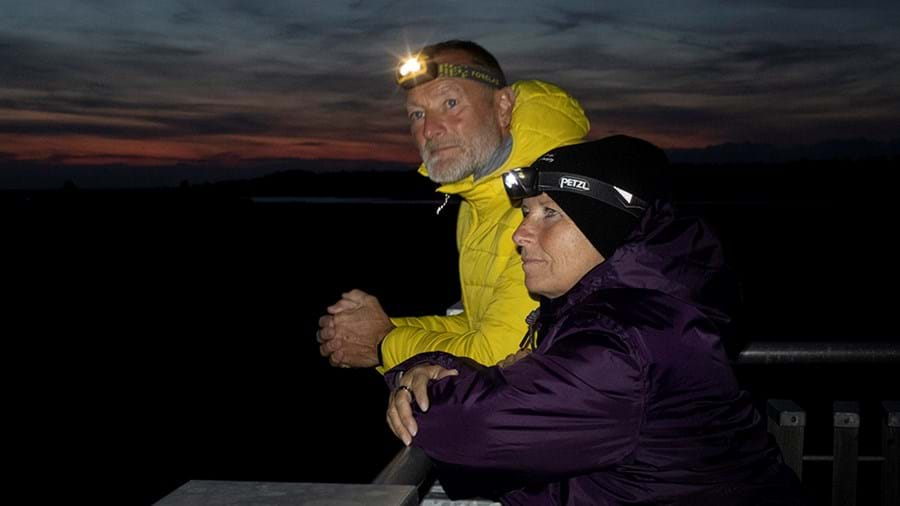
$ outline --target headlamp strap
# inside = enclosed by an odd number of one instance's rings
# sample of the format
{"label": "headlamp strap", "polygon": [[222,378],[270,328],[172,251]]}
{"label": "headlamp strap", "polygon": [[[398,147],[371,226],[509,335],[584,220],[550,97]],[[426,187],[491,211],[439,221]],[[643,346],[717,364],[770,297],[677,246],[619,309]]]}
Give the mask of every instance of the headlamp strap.
{"label": "headlamp strap", "polygon": [[465,65],[441,63],[437,65],[437,77],[444,77],[468,79],[478,81],[499,88],[502,86],[499,78],[493,74],[483,69]]}
{"label": "headlamp strap", "polygon": [[605,182],[592,178],[570,173],[538,171],[537,189],[541,192],[550,191],[560,191],[580,194],[596,199],[621,210],[635,217],[639,217],[649,207],[648,203],[627,191]]}

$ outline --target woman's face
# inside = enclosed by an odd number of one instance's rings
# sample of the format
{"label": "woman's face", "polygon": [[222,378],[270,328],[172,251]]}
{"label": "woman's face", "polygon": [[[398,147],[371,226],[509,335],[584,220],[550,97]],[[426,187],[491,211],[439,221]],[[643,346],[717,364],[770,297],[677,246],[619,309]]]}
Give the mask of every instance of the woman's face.
{"label": "woman's face", "polygon": [[537,196],[526,198],[522,202],[523,221],[513,235],[514,241],[520,248],[525,276],[525,283],[530,293],[555,298],[567,292],[592,268],[604,261],[603,257],[577,227],[574,223],[545,192]]}

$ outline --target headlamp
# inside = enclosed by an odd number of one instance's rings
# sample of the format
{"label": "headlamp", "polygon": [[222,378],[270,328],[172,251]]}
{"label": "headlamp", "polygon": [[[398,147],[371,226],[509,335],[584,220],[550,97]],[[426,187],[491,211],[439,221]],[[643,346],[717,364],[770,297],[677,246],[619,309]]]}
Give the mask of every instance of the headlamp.
{"label": "headlamp", "polygon": [[441,77],[448,77],[474,80],[496,88],[502,88],[505,83],[495,72],[481,67],[457,64],[431,62],[423,54],[405,60],[399,64],[395,76],[397,84],[406,90]]}
{"label": "headlamp", "polygon": [[502,177],[507,194],[511,200],[516,201],[529,197],[533,197],[545,192],[566,192],[580,194],[608,204],[635,217],[639,217],[649,206],[647,202],[622,189],[608,183],[592,178],[570,173],[539,171],[531,166],[512,170],[503,174]]}

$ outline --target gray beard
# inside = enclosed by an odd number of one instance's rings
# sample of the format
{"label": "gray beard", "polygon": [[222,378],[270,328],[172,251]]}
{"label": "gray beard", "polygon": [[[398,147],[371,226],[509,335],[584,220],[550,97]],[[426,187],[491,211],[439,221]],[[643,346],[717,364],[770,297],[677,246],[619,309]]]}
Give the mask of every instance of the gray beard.
{"label": "gray beard", "polygon": [[[460,181],[473,174],[475,181],[490,174],[505,162],[512,150],[512,139],[510,135],[501,140],[498,146],[489,155],[482,157],[483,160],[470,160],[467,165],[460,167],[456,165],[452,165],[439,174],[435,174],[427,161],[425,164],[429,178],[433,181],[440,184],[452,183]],[[482,146],[476,146],[476,154],[483,154],[487,149],[480,149]]]}

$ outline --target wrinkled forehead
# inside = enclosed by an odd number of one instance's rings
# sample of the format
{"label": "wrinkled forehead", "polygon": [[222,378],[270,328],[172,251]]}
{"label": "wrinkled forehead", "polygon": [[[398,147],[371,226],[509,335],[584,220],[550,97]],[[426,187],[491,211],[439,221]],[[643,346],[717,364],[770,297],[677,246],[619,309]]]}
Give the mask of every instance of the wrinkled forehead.
{"label": "wrinkled forehead", "polygon": [[[473,98],[479,93],[492,89],[484,84],[473,80],[451,77],[441,77],[416,86],[406,91],[406,105],[420,105],[431,98],[439,98],[450,93],[464,94]],[[468,53],[458,49],[449,49],[428,57],[432,61],[439,64],[474,65],[474,58]]]}
{"label": "wrinkled forehead", "polygon": [[423,105],[431,100],[438,100],[448,95],[471,96],[483,85],[473,81],[457,78],[441,77],[417,86],[411,89],[406,91],[406,102],[407,106],[416,105]]}

